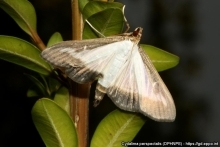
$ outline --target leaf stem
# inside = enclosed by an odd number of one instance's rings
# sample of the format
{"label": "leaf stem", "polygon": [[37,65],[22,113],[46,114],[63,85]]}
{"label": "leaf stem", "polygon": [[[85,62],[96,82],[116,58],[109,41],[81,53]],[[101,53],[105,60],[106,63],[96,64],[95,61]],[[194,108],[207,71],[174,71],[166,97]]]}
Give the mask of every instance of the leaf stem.
{"label": "leaf stem", "polygon": [[39,36],[37,32],[31,29],[30,28],[31,35],[33,36],[31,36],[36,45],[40,50],[43,50],[47,47],[45,45]]}

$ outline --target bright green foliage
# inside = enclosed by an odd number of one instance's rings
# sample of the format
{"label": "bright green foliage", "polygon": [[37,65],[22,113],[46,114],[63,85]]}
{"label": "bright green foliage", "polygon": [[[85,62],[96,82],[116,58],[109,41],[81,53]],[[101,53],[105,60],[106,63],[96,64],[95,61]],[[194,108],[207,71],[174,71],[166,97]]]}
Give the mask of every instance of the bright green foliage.
{"label": "bright green foliage", "polygon": [[163,71],[176,66],[179,62],[179,57],[175,55],[160,49],[153,46],[141,44],[142,49],[143,48],[145,52],[149,57],[157,70],[158,71]]}
{"label": "bright green foliage", "polygon": [[79,5],[79,8],[82,13],[83,9],[85,6],[90,0],[80,0],[78,1]]}
{"label": "bright green foliage", "polygon": [[49,75],[52,71],[52,69],[48,63],[43,60],[40,56],[40,51],[33,45],[21,39],[15,37],[7,36],[0,36],[0,59],[2,59],[13,63],[24,67],[39,73],[45,75]]}
{"label": "bright green foliage", "polygon": [[[123,15],[122,11],[119,9],[110,8],[106,10],[105,10],[93,15],[92,16],[88,18],[88,20],[96,30],[102,34],[102,35],[107,36],[108,36],[121,33],[123,29],[124,24]],[[91,29],[91,27],[86,23],[84,28],[84,32],[83,37],[85,39],[97,38],[98,36],[101,37],[98,33]]]}
{"label": "bright green foliage", "polygon": [[[89,2],[85,7],[83,11],[84,17],[84,19],[87,19],[92,26],[100,33],[105,36],[115,35],[121,33],[123,29],[124,23],[123,5],[119,3],[114,3],[96,2]],[[85,22],[85,24],[83,34],[83,39],[88,39],[100,37],[104,37],[102,36],[101,36],[91,28],[91,26],[87,25],[89,24]]]}
{"label": "bright green foliage", "polygon": [[114,2],[116,3],[110,3],[95,1],[89,1],[91,2],[87,3],[83,10],[82,15],[83,13],[83,18],[86,19],[87,19],[93,15],[95,14],[111,8],[117,9],[121,9],[121,11],[124,5],[120,3]]}
{"label": "bright green foliage", "polygon": [[35,10],[32,4],[27,0],[0,0],[0,8],[1,8],[11,16],[21,28],[22,29],[28,34],[29,34],[31,37],[34,30],[36,33],[36,15]]}
{"label": "bright green foliage", "polygon": [[38,100],[35,104],[32,109],[32,118],[36,127],[42,138],[47,147],[77,147],[78,142],[77,135],[73,121],[71,119],[67,113],[59,106],[53,101],[49,99],[43,98]]}
{"label": "bright green foliage", "polygon": [[69,92],[67,88],[62,86],[56,93],[54,99],[55,102],[62,108],[70,115],[70,111],[69,96]]}
{"label": "bright green foliage", "polygon": [[47,44],[47,48],[48,47],[52,45],[60,42],[64,40],[63,39],[60,33],[56,32],[51,36],[51,37],[48,42]]}
{"label": "bright green foliage", "polygon": [[135,113],[123,112],[124,111],[115,110],[108,115],[101,121],[96,130],[91,141],[91,147],[117,147],[121,146],[121,143],[124,142],[132,141],[133,139],[139,131],[144,124],[145,122],[145,120]]}

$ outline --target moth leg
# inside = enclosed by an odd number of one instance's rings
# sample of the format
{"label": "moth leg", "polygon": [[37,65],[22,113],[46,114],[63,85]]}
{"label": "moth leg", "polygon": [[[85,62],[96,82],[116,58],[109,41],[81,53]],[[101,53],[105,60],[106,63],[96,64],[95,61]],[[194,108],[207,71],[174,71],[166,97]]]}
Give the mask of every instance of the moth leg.
{"label": "moth leg", "polygon": [[106,93],[106,88],[101,85],[98,83],[97,82],[95,94],[94,107],[98,106],[100,102],[103,98]]}

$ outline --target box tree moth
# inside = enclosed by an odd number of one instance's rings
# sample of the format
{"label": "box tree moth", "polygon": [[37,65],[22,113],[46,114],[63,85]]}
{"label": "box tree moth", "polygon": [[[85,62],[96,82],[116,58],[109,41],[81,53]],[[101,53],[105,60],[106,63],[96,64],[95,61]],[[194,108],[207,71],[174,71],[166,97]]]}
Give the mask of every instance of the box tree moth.
{"label": "box tree moth", "polygon": [[92,39],[77,41],[65,41],[54,45],[44,50],[41,55],[47,61],[55,67],[62,69],[64,69],[65,74],[74,81],[81,84],[91,82],[99,78],[96,86],[95,99],[94,105],[97,105],[103,98],[105,94],[121,109],[134,112],[139,112],[157,121],[174,121],[176,114],[175,105],[171,95],[149,58],[138,44],[141,38],[143,28],[138,27],[133,32],[104,38]]}

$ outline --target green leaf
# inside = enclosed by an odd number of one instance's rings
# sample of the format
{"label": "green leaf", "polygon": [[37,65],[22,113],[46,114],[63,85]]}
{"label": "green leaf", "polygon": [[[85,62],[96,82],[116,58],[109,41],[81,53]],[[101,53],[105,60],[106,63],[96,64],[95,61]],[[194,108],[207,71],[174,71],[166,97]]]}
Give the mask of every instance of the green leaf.
{"label": "green leaf", "polygon": [[67,88],[65,87],[61,87],[56,93],[54,99],[55,102],[69,114],[70,114],[70,110],[69,97],[69,92]]}
{"label": "green leaf", "polygon": [[85,7],[83,10],[83,15],[84,19],[87,19],[92,26],[93,28],[86,23],[85,24],[83,32],[83,39],[88,39],[100,37],[103,37],[95,31],[93,30],[95,29],[100,33],[103,35],[108,36],[118,34],[122,32],[124,24],[123,4],[114,2],[106,2],[94,1],[90,1]]}
{"label": "green leaf", "polygon": [[44,83],[48,85],[48,89],[50,89],[50,93],[53,98],[54,96],[57,91],[61,86],[61,85],[59,81],[55,79],[50,77],[45,77],[47,78],[45,82],[47,83]]}
{"label": "green leaf", "polygon": [[51,76],[46,76],[40,75],[40,77],[38,76],[34,76],[26,74],[30,80],[34,83],[35,87],[30,87],[30,88],[27,93],[28,97],[35,96],[41,96],[50,98],[54,98],[54,96],[58,89],[59,89],[61,85],[56,79],[49,77]]}
{"label": "green leaf", "polygon": [[16,22],[25,32],[31,36],[32,36],[32,32],[35,31],[36,33],[36,15],[35,10],[32,4],[27,0],[0,0],[0,7],[13,18]]}
{"label": "green leaf", "polygon": [[82,12],[85,6],[89,1],[90,0],[80,0],[78,1],[79,5],[79,8],[81,12]]}
{"label": "green leaf", "polygon": [[63,39],[60,33],[59,32],[55,32],[50,38],[47,44],[47,47],[51,46],[62,41],[63,41]]}
{"label": "green leaf", "polygon": [[48,63],[43,60],[40,56],[40,51],[33,45],[21,39],[15,37],[7,36],[0,36],[0,59],[2,59],[24,67],[44,75],[49,75],[52,71],[52,69]]}
{"label": "green leaf", "polygon": [[163,71],[176,66],[179,62],[179,57],[175,55],[160,49],[153,46],[141,44],[141,46],[144,50],[147,55],[148,55],[156,69],[158,70],[156,71]]}
{"label": "green leaf", "polygon": [[77,134],[73,122],[67,113],[60,107],[54,102],[49,99],[43,98],[38,100],[35,104],[32,109],[32,118],[37,129],[46,146],[49,147],[77,147],[78,143]]}
{"label": "green leaf", "polygon": [[121,146],[121,143],[126,141],[132,141],[133,139],[139,131],[144,124],[145,122],[138,114],[132,113],[124,112],[117,110],[115,110],[105,117],[99,124],[92,138],[91,143],[91,147],[116,147]]}
{"label": "green leaf", "polygon": [[34,96],[38,96],[42,95],[40,96],[50,97],[50,92],[47,86],[46,86],[37,78],[31,75],[27,74],[25,74],[34,84],[35,85],[35,89],[34,90],[32,86],[28,91],[27,94],[28,97]]}
{"label": "green leaf", "polygon": [[[110,8],[100,12],[93,15],[87,19],[92,26],[93,27],[100,33],[104,35],[104,36],[108,36],[118,34],[122,32],[124,24],[124,16],[121,10],[117,8]],[[97,32],[95,32],[86,22],[84,27],[83,34],[83,39],[88,39],[100,37],[101,36],[98,36]]]}
{"label": "green leaf", "polygon": [[120,3],[114,2],[107,2],[93,1],[89,1],[91,2],[87,3],[83,10],[83,13],[82,11],[84,19],[86,19],[90,17],[95,14],[108,9],[110,8],[117,9],[121,9],[119,10],[123,11],[123,7],[124,5]]}
{"label": "green leaf", "polygon": [[38,97],[42,96],[41,90],[40,92],[39,89],[35,86],[37,85],[34,85],[30,87],[29,88],[27,92],[27,97],[31,98],[34,97]]}

